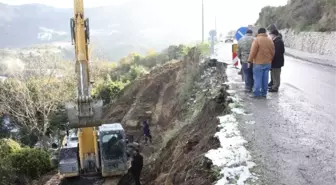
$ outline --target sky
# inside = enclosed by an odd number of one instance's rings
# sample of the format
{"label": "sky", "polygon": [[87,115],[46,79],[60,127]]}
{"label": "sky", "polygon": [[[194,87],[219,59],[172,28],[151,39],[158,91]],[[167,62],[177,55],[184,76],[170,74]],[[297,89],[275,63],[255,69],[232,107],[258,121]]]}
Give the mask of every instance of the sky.
{"label": "sky", "polygon": [[[246,26],[250,24],[254,24],[258,18],[261,8],[268,5],[275,6],[285,5],[288,0],[204,0],[205,24],[205,30],[209,30],[215,28],[215,18],[218,31],[224,33],[233,29],[231,28],[237,29],[242,26]],[[69,8],[73,7],[73,0],[0,0],[0,2],[8,4],[14,4],[18,5],[20,4],[39,3],[48,5],[60,8]],[[191,13],[195,15],[200,15],[201,9],[201,0],[170,0],[168,8],[173,9],[177,6],[184,6],[186,10],[186,13]],[[164,0],[84,0],[85,7],[94,7],[108,5],[116,5],[124,3],[128,1],[154,1],[157,3]],[[173,14],[168,16],[173,19],[178,19],[178,16],[174,17]],[[200,19],[190,20],[193,21],[200,22],[202,18],[198,18]]]}
{"label": "sky", "polygon": [[[218,7],[224,7],[228,6],[231,7],[238,8],[240,4],[245,7],[251,9],[251,10],[255,8],[259,9],[263,6],[268,5],[276,6],[285,4],[288,0],[204,0],[204,4],[209,4],[207,3],[219,5]],[[62,8],[71,8],[73,4],[73,0],[0,0],[0,2],[2,2],[8,4],[14,4],[18,5],[19,4],[40,3]],[[84,0],[84,2],[87,7],[91,7],[107,5],[116,4],[121,4],[130,0]],[[246,3],[253,6],[249,6],[247,7],[243,4],[247,4]],[[193,0],[193,2],[197,2],[197,0]],[[179,0],[182,1],[189,1],[187,0]],[[155,0],[156,1],[161,1],[159,0]],[[149,0],[149,1],[153,1],[153,0]],[[145,1],[147,0],[142,0]]]}

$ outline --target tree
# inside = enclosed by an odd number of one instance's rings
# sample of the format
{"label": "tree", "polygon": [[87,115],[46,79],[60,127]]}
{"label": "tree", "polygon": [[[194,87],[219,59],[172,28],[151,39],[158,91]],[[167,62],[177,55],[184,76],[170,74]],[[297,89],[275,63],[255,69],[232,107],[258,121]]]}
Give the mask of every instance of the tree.
{"label": "tree", "polygon": [[[61,105],[68,101],[73,100],[75,91],[74,85],[75,81],[74,79],[75,75],[68,70],[59,70],[64,63],[56,58],[51,56],[45,56],[29,63],[34,65],[29,69],[25,69],[24,73],[17,74],[0,83],[0,97],[1,107],[3,112],[9,114],[12,119],[15,126],[20,129],[28,131],[35,134],[40,140],[47,132],[50,125],[49,119],[57,109]],[[69,67],[65,69],[72,69]]]}
{"label": "tree", "polygon": [[105,80],[98,84],[96,88],[93,89],[93,93],[92,93],[95,98],[98,98],[103,100],[104,105],[108,104],[119,95],[122,90],[128,82],[124,83],[121,81],[112,81],[110,75],[106,75]]}

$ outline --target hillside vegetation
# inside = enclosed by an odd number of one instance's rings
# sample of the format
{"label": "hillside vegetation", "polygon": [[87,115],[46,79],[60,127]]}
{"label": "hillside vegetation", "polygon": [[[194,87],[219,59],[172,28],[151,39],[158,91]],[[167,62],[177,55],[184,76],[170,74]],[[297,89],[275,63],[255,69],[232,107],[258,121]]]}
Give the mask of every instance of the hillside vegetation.
{"label": "hillside vegetation", "polygon": [[285,28],[293,29],[297,31],[317,31],[321,32],[332,31],[336,31],[335,22],[336,4],[336,0],[289,0],[285,6],[274,7],[268,6],[264,7],[259,14],[259,18],[256,24],[259,26],[266,27],[274,22],[279,29],[287,29]]}

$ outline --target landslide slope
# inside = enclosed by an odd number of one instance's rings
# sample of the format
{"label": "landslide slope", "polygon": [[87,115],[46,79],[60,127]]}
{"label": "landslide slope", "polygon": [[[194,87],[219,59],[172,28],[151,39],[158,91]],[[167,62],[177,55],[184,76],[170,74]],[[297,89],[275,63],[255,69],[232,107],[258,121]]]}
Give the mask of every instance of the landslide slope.
{"label": "landslide slope", "polygon": [[[219,142],[214,136],[218,123],[217,116],[222,114],[227,111],[226,107],[227,103],[226,86],[223,84],[226,78],[225,73],[225,66],[218,63],[212,67],[209,62],[201,62],[201,58],[200,53],[197,48],[193,48],[182,60],[171,61],[153,70],[147,75],[137,80],[124,89],[122,94],[106,111],[104,119],[106,123],[121,122],[124,126],[127,133],[135,136],[135,140],[141,144],[141,151],[145,159],[145,166],[143,170],[142,180],[144,184],[151,185],[187,185],[191,184],[204,185],[208,185],[216,180],[218,173],[215,172],[210,161],[203,156],[210,149],[219,147]],[[141,122],[145,119],[149,120],[153,138],[153,144],[147,145],[143,145],[143,133],[141,127]],[[130,175],[126,175],[118,185],[131,185],[131,179]]]}

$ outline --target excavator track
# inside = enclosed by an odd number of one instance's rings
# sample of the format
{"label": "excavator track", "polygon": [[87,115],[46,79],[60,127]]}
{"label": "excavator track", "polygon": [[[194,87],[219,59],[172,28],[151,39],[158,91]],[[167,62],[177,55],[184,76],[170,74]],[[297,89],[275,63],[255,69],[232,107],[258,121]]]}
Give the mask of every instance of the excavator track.
{"label": "excavator track", "polygon": [[119,182],[121,178],[120,177],[116,177],[112,178],[114,177],[108,177],[110,178],[105,178],[105,179],[102,185],[118,185]]}
{"label": "excavator track", "polygon": [[58,175],[54,175],[51,179],[44,184],[45,185],[118,185],[122,177],[105,177],[107,178],[99,177],[93,177],[87,178],[81,177],[66,179],[63,178]]}

